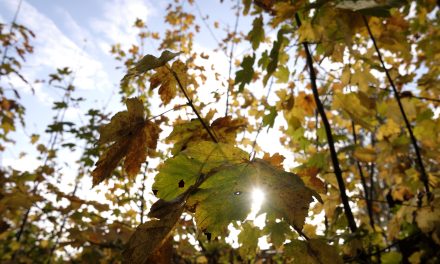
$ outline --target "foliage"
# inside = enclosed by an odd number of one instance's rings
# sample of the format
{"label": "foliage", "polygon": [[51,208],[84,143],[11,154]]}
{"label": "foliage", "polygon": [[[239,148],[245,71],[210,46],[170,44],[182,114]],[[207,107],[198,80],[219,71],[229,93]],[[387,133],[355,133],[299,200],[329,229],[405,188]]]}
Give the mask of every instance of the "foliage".
{"label": "foliage", "polygon": [[[75,88],[70,84],[63,86],[73,73],[66,67],[49,76],[47,84],[62,86],[65,93],[54,105],[54,122],[47,127],[48,144],[42,143],[39,135],[32,135],[31,141],[39,153],[42,164],[34,171],[17,171],[3,167],[0,172],[0,262],[40,262],[169,263],[249,263],[253,262],[300,263],[437,263],[440,257],[439,122],[439,8],[433,0],[409,1],[336,0],[332,1],[242,0],[232,6],[236,21],[243,17],[249,22],[244,33],[236,26],[219,42],[217,51],[229,61],[229,76],[214,72],[214,79],[220,88],[207,87],[210,72],[205,65],[211,56],[193,48],[201,22],[213,33],[208,18],[192,14],[193,7],[199,8],[196,1],[175,1],[168,6],[165,21],[168,28],[162,33],[152,32],[142,20],[136,20],[135,25],[142,44],[146,39],[157,42],[162,52],[161,56],[142,55],[143,50],[135,44],[127,51],[116,43],[111,50],[115,58],[125,65],[126,75],[121,79],[120,96],[127,109],[111,116],[96,109],[87,111],[87,123],[79,125],[64,119],[64,112],[85,100],[74,96]],[[8,34],[1,24],[1,40],[4,47],[0,78],[14,74],[28,83],[20,73],[21,61],[31,51],[30,38],[32,32],[14,22]],[[9,142],[8,132],[14,130],[24,111],[17,91],[13,100],[1,86],[1,142]],[[68,192],[60,183],[63,176],[62,150],[81,149],[75,182]],[[264,220],[264,226],[260,227],[248,217],[252,211],[252,194],[256,188],[265,193],[265,200],[255,215]],[[102,203],[83,197],[77,192],[83,181],[93,181],[94,189],[107,199]],[[267,135],[277,149],[264,149],[263,134]],[[232,230],[238,231],[237,246],[230,242]],[[234,51],[237,45],[248,47],[244,54]],[[151,194],[146,179],[154,179]],[[268,249],[261,249],[260,240],[265,240]],[[12,46],[17,52],[13,55],[6,55]]]}

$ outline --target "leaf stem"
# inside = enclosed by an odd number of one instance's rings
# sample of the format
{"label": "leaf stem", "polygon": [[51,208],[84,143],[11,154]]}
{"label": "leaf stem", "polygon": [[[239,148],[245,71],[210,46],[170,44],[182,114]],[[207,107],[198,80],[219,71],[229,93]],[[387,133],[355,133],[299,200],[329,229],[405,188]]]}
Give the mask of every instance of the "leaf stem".
{"label": "leaf stem", "polygon": [[429,201],[431,196],[429,182],[423,162],[419,147],[416,139],[413,133],[411,125],[404,110],[400,97],[399,93],[397,90],[393,80],[390,75],[389,71],[386,67],[381,53],[374,36],[369,25],[366,17],[362,16],[363,20],[373,44],[377,54],[382,67],[386,74],[386,76],[391,86],[393,91],[401,113],[403,118],[411,140],[413,146],[415,150],[416,158],[417,163],[419,167],[421,175],[421,179],[424,185],[428,200]]}
{"label": "leaf stem", "polygon": [[[350,230],[354,232],[358,229],[352,212],[349,203],[348,197],[346,193],[346,189],[337,155],[337,153],[334,145],[334,141],[330,124],[326,115],[324,107],[319,97],[316,79],[316,74],[315,70],[313,66],[313,59],[307,42],[302,42],[303,46],[305,50],[306,56],[306,61],[309,71],[311,81],[311,85],[316,105],[324,126],[329,147],[335,175],[337,180],[341,199],[344,207],[344,211],[347,219]],[[298,27],[302,26],[301,25],[301,21],[298,14],[296,12],[295,17]]]}
{"label": "leaf stem", "polygon": [[192,101],[189,97],[178,76],[177,73],[168,66],[166,66],[168,70],[172,73],[177,82],[180,89],[184,95],[187,100],[189,105],[193,111],[196,115],[198,119],[211,138],[215,143],[219,143],[217,139],[212,132],[209,127],[202,118],[197,110],[194,105]]}

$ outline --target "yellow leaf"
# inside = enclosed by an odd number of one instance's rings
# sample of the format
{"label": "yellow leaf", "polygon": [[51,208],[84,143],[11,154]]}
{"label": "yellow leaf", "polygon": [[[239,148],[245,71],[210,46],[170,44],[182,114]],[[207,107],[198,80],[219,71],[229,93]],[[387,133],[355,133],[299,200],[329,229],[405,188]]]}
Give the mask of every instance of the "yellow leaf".
{"label": "yellow leaf", "polygon": [[299,40],[301,42],[316,42],[320,40],[321,36],[320,31],[323,30],[319,27],[310,23],[310,21],[304,21],[299,29],[298,28]]}
{"label": "yellow leaf", "polygon": [[384,125],[380,126],[377,132],[377,138],[380,140],[384,140],[382,139],[387,138],[393,136],[397,134],[400,134],[401,130],[401,127],[392,119],[388,119],[386,123]]}
{"label": "yellow leaf", "polygon": [[373,148],[361,147],[357,147],[354,152],[353,154],[356,159],[363,162],[374,162],[376,159],[376,153],[374,149]]}
{"label": "yellow leaf", "polygon": [[177,80],[173,74],[173,70],[175,72],[180,83],[185,89],[187,85],[187,75],[186,73],[187,69],[186,65],[182,62],[178,60],[173,63],[171,67],[171,71],[165,66],[156,69],[156,73],[151,77],[150,82],[150,89],[155,89],[153,88],[160,87],[158,92],[162,101],[165,106],[177,95],[177,90],[180,89],[179,84]]}

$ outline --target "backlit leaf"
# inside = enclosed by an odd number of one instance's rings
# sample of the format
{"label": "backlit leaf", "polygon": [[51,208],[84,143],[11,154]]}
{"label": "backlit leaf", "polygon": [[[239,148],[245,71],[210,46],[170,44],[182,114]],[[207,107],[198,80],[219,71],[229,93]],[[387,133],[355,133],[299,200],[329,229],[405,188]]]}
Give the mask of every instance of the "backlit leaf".
{"label": "backlit leaf", "polygon": [[236,86],[238,83],[239,87],[239,92],[242,92],[246,84],[248,84],[252,81],[254,73],[253,65],[255,61],[255,53],[252,57],[250,56],[245,56],[242,61],[240,65],[241,69],[236,72],[235,81]]}
{"label": "backlit leaf", "polygon": [[249,32],[248,37],[250,40],[252,44],[252,48],[255,50],[258,49],[259,46],[262,41],[264,41],[265,35],[263,24],[263,17],[261,16],[254,18],[252,30]]}
{"label": "backlit leaf", "polygon": [[159,58],[149,54],[144,56],[138,63],[136,63],[135,67],[130,69],[121,81],[121,86],[126,86],[132,77],[138,75],[142,74],[150,70],[163,66],[169,61],[173,59],[179,55],[181,53],[174,53],[167,50],[164,50]]}
{"label": "backlit leaf", "polygon": [[111,119],[110,123],[100,128],[100,135],[99,144],[112,143],[102,155],[96,164],[96,167],[92,173],[93,179],[93,185],[96,185],[108,178],[119,163],[121,159],[125,157],[124,168],[129,177],[133,177],[139,172],[141,164],[145,162],[148,152],[156,148],[157,141],[160,130],[156,124],[148,120],[145,120],[142,100],[136,98],[127,99],[126,105],[128,110],[118,113]]}
{"label": "backlit leaf", "polygon": [[244,219],[250,211],[251,202],[251,194],[254,188],[260,188],[265,194],[266,199],[262,207],[262,211],[270,213],[284,219],[290,224],[297,228],[301,229],[308,211],[309,204],[312,200],[313,196],[320,200],[319,194],[306,187],[299,177],[292,173],[286,172],[271,165],[264,160],[256,159],[255,161],[226,166],[217,168],[208,175],[206,180],[199,186],[199,190],[193,195],[189,197],[188,205],[195,208],[196,222],[199,228],[215,234],[221,233],[231,221]]}
{"label": "backlit leaf", "polygon": [[[175,157],[169,159],[160,167],[159,172],[155,177],[155,181],[153,185],[153,189],[158,191],[157,196],[166,200],[170,200],[185,192],[191,186],[195,184],[200,175],[205,174],[214,168],[227,164],[236,164],[248,159],[248,154],[240,149],[230,144],[218,143],[219,144],[209,141],[199,141],[189,145],[187,149],[181,152]],[[185,183],[183,187],[180,187],[181,180]]]}
{"label": "backlit leaf", "polygon": [[140,264],[144,264],[147,259],[166,242],[177,223],[183,211],[184,207],[183,203],[174,203],[167,207],[166,212],[162,213],[163,217],[159,219],[152,219],[145,223],[138,226],[127,244],[123,254],[124,259],[126,263]]}

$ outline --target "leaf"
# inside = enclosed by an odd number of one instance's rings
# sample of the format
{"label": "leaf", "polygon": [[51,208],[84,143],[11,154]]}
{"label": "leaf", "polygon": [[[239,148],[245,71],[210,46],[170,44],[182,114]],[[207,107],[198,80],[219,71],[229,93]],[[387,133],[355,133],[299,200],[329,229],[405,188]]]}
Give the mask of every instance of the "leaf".
{"label": "leaf", "polygon": [[299,42],[303,43],[304,42],[315,42],[319,41],[320,37],[320,36],[317,31],[312,25],[310,21],[303,21],[301,26],[299,27],[298,32],[299,38]]}
{"label": "leaf", "polygon": [[334,98],[333,105],[333,109],[343,110],[355,123],[360,125],[364,128],[371,130],[374,128],[375,121],[370,121],[372,118],[372,111],[375,107],[374,103],[375,102],[371,103],[368,97],[364,99],[363,92],[357,93],[347,93],[349,94],[336,93]]}
{"label": "leaf", "polygon": [[277,79],[277,83],[288,83],[289,79],[290,72],[289,71],[288,67],[283,65],[280,65],[274,74],[274,77]]}
{"label": "leaf", "polygon": [[390,251],[392,252],[387,252],[382,254],[381,257],[381,263],[386,264],[398,264],[402,263],[402,257],[401,253],[394,251]]}
{"label": "leaf", "polygon": [[283,168],[283,162],[285,159],[286,158],[282,155],[278,153],[276,153],[270,157],[268,153],[265,153],[262,159],[266,161],[273,166],[278,168],[281,169]]}
{"label": "leaf", "polygon": [[[214,168],[227,164],[236,164],[248,159],[248,154],[240,149],[231,144],[218,143],[218,144],[208,141],[199,141],[190,145],[189,145],[187,149],[181,152],[175,157],[169,159],[160,167],[159,172],[155,177],[155,181],[153,185],[153,189],[158,191],[157,194],[158,197],[166,200],[171,200],[183,193],[193,185],[194,185],[201,174],[205,174]],[[184,181],[184,187],[179,186],[180,181]]]}
{"label": "leaf", "polygon": [[[212,140],[206,130],[198,119],[193,119],[193,120],[175,124],[173,130],[166,139],[166,143],[172,143],[173,145],[171,152],[174,155],[178,154],[181,150],[185,149],[190,142],[206,141],[210,141]],[[215,135],[218,141],[224,143],[235,143],[238,131],[246,127],[247,123],[245,119],[239,118],[234,120],[230,115],[225,117],[221,117],[213,121],[210,127],[211,130]]]}
{"label": "leaf", "polygon": [[263,84],[264,86],[268,83],[267,82],[272,75],[277,69],[279,60],[280,52],[286,39],[283,35],[287,33],[285,29],[280,29],[277,34],[277,40],[274,41],[269,56],[269,60],[267,64],[266,71],[267,72],[263,79]]}
{"label": "leaf", "polygon": [[175,97],[179,88],[179,84],[173,72],[176,74],[178,79],[183,87],[186,88],[187,82],[187,68],[185,64],[179,60],[178,60],[173,63],[171,67],[171,71],[166,67],[164,66],[157,69],[155,74],[152,75],[150,79],[150,89],[154,89],[159,87],[158,92],[163,103],[165,105],[169,104],[171,100]]}
{"label": "leaf", "polygon": [[239,251],[239,252],[243,259],[252,259],[255,257],[258,247],[258,240],[261,235],[261,231],[258,227],[254,226],[251,222],[247,221],[247,222],[243,223],[241,227],[241,231],[238,236],[238,243],[240,244]]}
{"label": "leaf", "polygon": [[275,106],[271,106],[267,108],[269,111],[269,113],[263,117],[263,126],[267,126],[271,128],[274,126],[275,118],[276,120],[277,114],[278,114]]}
{"label": "leaf", "polygon": [[263,20],[263,18],[260,14],[260,16],[255,18],[252,25],[253,25],[252,30],[249,32],[248,37],[252,44],[253,51],[254,50],[258,49],[259,46],[262,41],[264,41],[265,36]]}
{"label": "leaf", "polygon": [[283,222],[268,221],[270,222],[266,222],[266,226],[265,224],[263,231],[263,234],[268,235],[270,239],[270,242],[276,247],[274,248],[279,248],[284,242],[287,238],[286,234],[292,233],[291,232],[290,227],[288,223],[281,221]]}
{"label": "leaf", "polygon": [[125,157],[124,168],[129,177],[133,177],[139,172],[141,164],[145,161],[149,151],[156,149],[158,137],[160,130],[156,124],[150,121],[145,119],[143,104],[141,100],[137,98],[132,98],[126,100],[127,111],[120,112],[113,116],[109,124],[105,125],[100,128],[100,138],[98,142],[100,144],[112,143],[102,155],[96,164],[96,167],[92,173],[94,186],[106,179],[110,177],[111,172],[117,167],[121,159]]}
{"label": "leaf", "polygon": [[159,58],[149,54],[144,56],[138,63],[136,63],[135,67],[130,69],[129,70],[126,75],[122,78],[121,82],[121,86],[127,86],[129,81],[133,77],[144,73],[150,70],[163,66],[169,61],[181,54],[181,52],[175,53],[165,50],[165,52],[164,50]]}
{"label": "leaf", "polygon": [[285,252],[286,256],[293,258],[295,263],[306,264],[316,264],[329,263],[342,264],[343,262],[338,253],[334,247],[329,245],[324,241],[320,239],[310,239],[307,241],[295,240],[285,245]]}
{"label": "leaf", "polygon": [[436,197],[438,198],[435,198],[431,205],[432,206],[428,206],[418,209],[417,212],[416,217],[416,221],[418,226],[424,233],[428,234],[431,232],[436,233],[437,239],[436,243],[440,244],[440,239],[439,241],[440,235],[440,198]]}
{"label": "leaf", "polygon": [[123,253],[124,263],[142,264],[159,249],[167,240],[170,236],[171,232],[174,228],[179,220],[184,208],[184,204],[180,203],[173,203],[166,208],[166,210],[160,214],[164,216],[159,219],[153,219],[145,223],[138,226],[128,242]]}
{"label": "leaf", "polygon": [[245,85],[250,83],[253,79],[254,73],[253,65],[255,61],[255,53],[252,57],[250,56],[245,56],[242,61],[240,65],[242,69],[241,69],[236,72],[235,81],[235,85],[239,84],[239,92],[243,92]]}
{"label": "leaf", "polygon": [[376,152],[373,148],[361,147],[357,147],[353,153],[353,156],[358,160],[364,162],[374,162],[376,159]]}
{"label": "leaf", "polygon": [[321,200],[318,194],[314,191],[306,187],[300,178],[294,174],[286,172],[271,165],[264,160],[256,159],[255,161],[219,167],[210,173],[205,181],[199,186],[199,190],[188,198],[188,206],[194,208],[197,226],[201,229],[217,235],[223,231],[231,221],[238,220],[242,220],[249,214],[251,203],[251,194],[254,188],[260,188],[265,194],[266,200],[263,205],[261,210],[285,219],[288,223],[298,228],[302,228],[308,209],[309,204],[314,196],[319,200]]}

